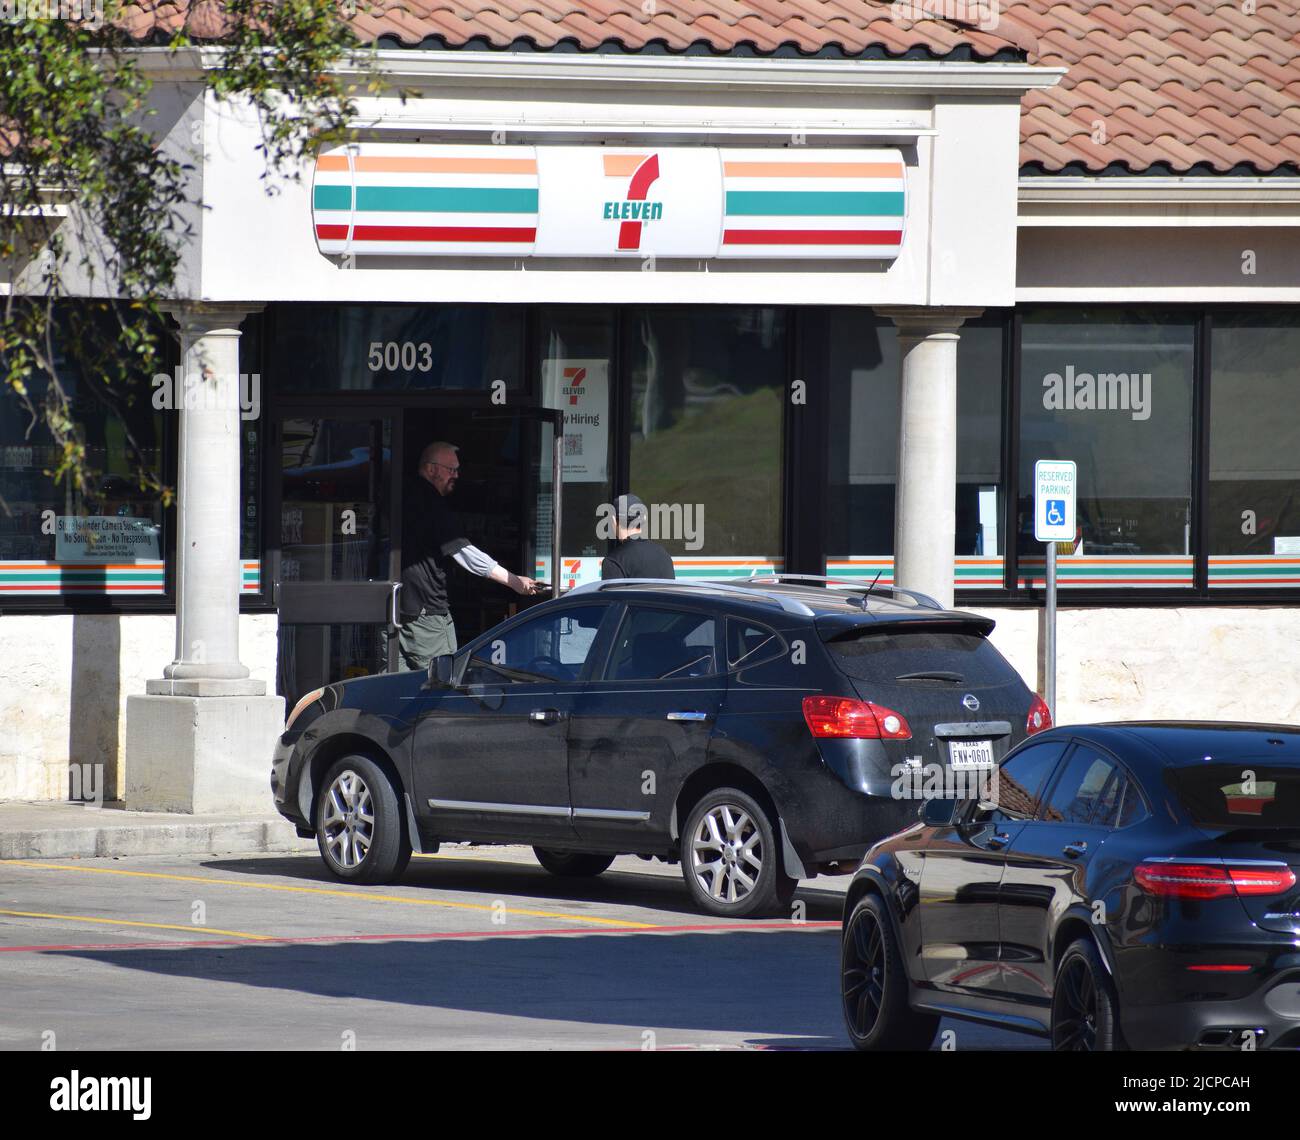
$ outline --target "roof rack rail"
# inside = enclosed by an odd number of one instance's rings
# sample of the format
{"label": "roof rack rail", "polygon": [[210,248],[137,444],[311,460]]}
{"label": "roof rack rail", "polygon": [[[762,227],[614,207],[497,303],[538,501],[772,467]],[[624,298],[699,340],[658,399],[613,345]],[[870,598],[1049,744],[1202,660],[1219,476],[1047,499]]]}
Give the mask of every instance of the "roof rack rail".
{"label": "roof rack rail", "polygon": [[758,584],[770,583],[781,584],[787,582],[810,582],[833,586],[846,586],[870,595],[875,593],[906,596],[925,608],[941,610],[946,608],[934,598],[921,592],[893,585],[867,585],[860,581],[826,576],[799,574],[776,574],[754,574],[740,581]]}
{"label": "roof rack rail", "polygon": [[785,611],[803,617],[814,617],[814,611],[804,603],[779,593],[756,590],[736,584],[736,580],[697,579],[687,581],[672,579],[641,578],[621,578],[596,581],[582,584],[567,591],[565,596],[623,587],[657,587],[682,588],[701,587],[717,592],[731,593],[753,599],[756,592]]}

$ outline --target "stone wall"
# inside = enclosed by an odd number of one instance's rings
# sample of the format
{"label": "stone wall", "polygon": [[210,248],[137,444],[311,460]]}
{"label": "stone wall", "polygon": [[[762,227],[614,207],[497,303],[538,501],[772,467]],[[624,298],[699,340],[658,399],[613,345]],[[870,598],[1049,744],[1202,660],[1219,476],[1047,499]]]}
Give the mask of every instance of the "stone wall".
{"label": "stone wall", "polygon": [[[1138,719],[1205,719],[1300,723],[1300,608],[1279,606],[1251,608],[1062,608],[1058,610],[1057,723]],[[1033,688],[1042,691],[1041,631],[1042,609],[996,609],[979,610],[999,623],[990,637]]]}
{"label": "stone wall", "polygon": [[[3,682],[0,686],[0,800],[68,800],[71,764],[103,765],[103,795],[113,800],[124,785],[122,766],[125,737],[125,704],[128,694],[144,692],[145,680],[159,676],[175,654],[175,618],[169,615],[55,614],[10,614],[0,617],[0,654]],[[255,676],[274,692],[277,618],[273,613],[240,616],[240,657]]]}

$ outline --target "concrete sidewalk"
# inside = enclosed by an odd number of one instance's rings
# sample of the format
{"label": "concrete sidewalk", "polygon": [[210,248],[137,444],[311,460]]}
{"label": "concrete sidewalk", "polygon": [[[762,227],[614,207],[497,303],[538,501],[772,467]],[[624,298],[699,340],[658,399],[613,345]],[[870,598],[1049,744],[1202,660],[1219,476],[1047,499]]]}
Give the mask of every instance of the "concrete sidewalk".
{"label": "concrete sidewalk", "polygon": [[127,811],[121,801],[99,805],[71,802],[0,802],[0,859],[132,856],[158,854],[208,854],[306,850],[314,847],[314,841],[298,838],[292,825],[276,814],[249,816],[167,814]]}

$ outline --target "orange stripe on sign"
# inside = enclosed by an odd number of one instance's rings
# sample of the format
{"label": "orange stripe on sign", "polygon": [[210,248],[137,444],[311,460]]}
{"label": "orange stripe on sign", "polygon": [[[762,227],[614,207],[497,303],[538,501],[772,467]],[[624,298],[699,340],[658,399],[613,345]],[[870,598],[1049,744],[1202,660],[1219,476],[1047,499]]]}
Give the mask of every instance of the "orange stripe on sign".
{"label": "orange stripe on sign", "polygon": [[417,173],[533,174],[537,172],[536,159],[520,158],[424,157],[372,156],[358,156],[355,163],[357,172]]}
{"label": "orange stripe on sign", "polygon": [[611,177],[631,177],[647,156],[643,154],[607,154],[602,156],[605,175]]}
{"label": "orange stripe on sign", "polygon": [[[535,159],[515,158],[433,157],[362,155],[355,158],[355,169],[360,172],[383,173],[465,173],[488,174],[534,174],[538,171]],[[346,155],[327,155],[317,158],[317,170],[329,172],[347,172],[348,166]]]}
{"label": "orange stripe on sign", "polygon": [[838,162],[780,162],[732,161],[724,163],[724,174],[729,177],[815,177],[838,178],[903,178],[904,174],[902,163]]}

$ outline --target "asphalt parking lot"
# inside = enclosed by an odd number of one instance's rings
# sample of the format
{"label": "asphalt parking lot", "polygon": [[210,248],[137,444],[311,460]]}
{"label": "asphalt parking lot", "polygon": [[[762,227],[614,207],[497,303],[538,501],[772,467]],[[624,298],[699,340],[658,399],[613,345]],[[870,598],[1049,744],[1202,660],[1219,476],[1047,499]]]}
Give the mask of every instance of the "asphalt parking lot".
{"label": "asphalt parking lot", "polygon": [[[0,862],[0,1049],[586,1049],[847,1048],[838,1002],[838,935],[844,879],[820,879],[800,889],[801,920],[728,921],[693,911],[677,870],[626,856],[597,880],[561,881],[543,871],[525,848],[452,848],[433,856],[416,856],[399,885],[353,887],[331,878],[316,855],[186,856]],[[947,1021],[955,1048],[1037,1048],[1037,1040]]]}

